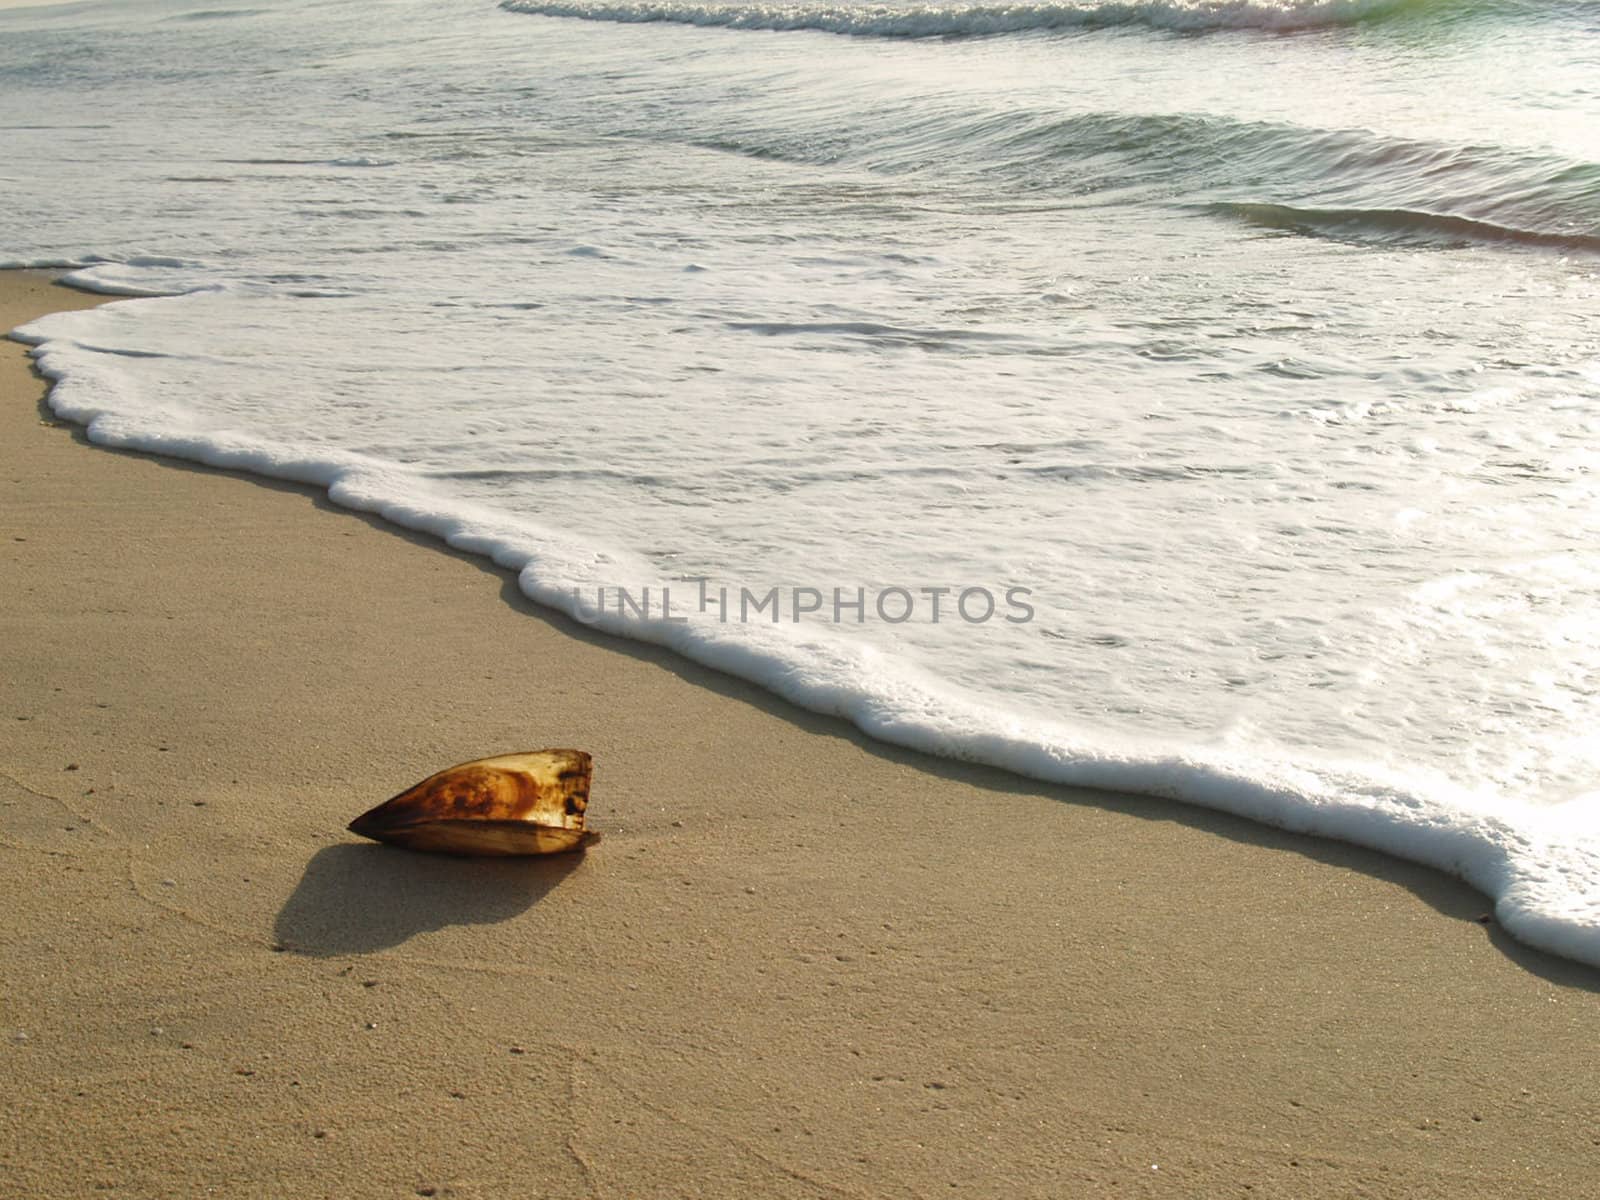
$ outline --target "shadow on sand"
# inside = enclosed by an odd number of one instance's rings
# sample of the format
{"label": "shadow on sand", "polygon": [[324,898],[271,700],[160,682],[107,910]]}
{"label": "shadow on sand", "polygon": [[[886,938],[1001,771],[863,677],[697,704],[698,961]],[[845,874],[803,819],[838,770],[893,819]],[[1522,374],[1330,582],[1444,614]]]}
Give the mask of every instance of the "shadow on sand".
{"label": "shadow on sand", "polygon": [[497,923],[523,914],[556,887],[584,861],[582,852],[525,858],[468,859],[426,855],[380,845],[344,843],[323,848],[308,861],[304,875],[277,916],[274,936],[285,950],[318,958],[371,952],[396,947],[421,933],[453,926]]}

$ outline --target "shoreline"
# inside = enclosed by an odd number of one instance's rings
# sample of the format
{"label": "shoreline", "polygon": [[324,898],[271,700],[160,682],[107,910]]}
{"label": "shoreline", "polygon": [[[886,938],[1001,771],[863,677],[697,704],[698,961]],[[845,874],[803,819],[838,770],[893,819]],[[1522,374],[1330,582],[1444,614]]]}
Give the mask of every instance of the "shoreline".
{"label": "shoreline", "polygon": [[[1523,947],[1478,920],[1490,901],[1430,868],[1172,803],[1057,787],[899,750],[658,648],[601,635],[525,600],[510,573],[290,484],[100,447],[40,416],[43,385],[11,341],[4,343],[6,657],[7,745],[0,783],[8,890],[24,900],[5,941],[7,1053],[13,1076],[0,1176],[19,1195],[196,1192],[492,1196],[542,1187],[568,1195],[1063,1194],[1323,1194],[1586,1195],[1598,1085],[1584,1075],[1600,973]],[[519,864],[453,863],[359,843],[342,826],[354,814],[444,765],[499,751],[565,743],[596,755],[592,821],[607,837],[588,856]],[[0,272],[0,323],[111,300]]]}
{"label": "shoreline", "polygon": [[[717,674],[757,686],[768,698],[847,723],[873,740],[903,751],[992,769],[1037,785],[1158,798],[1362,848],[1446,873],[1486,896],[1492,920],[1531,947],[1600,970],[1596,930],[1580,903],[1597,870],[1583,846],[1547,843],[1536,821],[1483,810],[1448,780],[1332,759],[1299,761],[1285,747],[1240,764],[1216,747],[1171,750],[1135,740],[1120,751],[1104,729],[1077,731],[965,698],[959,692],[849,658],[818,670],[816,656],[725,634],[730,611],[740,626],[788,611],[798,625],[805,592],[814,618],[825,602],[818,588],[791,588],[785,609],[782,586],[707,590],[702,578],[698,598],[673,606],[664,580],[657,579],[653,614],[650,582],[632,590],[600,585],[590,605],[577,587],[551,580],[541,560],[605,550],[604,546],[571,543],[553,529],[525,532],[447,494],[429,494],[425,481],[399,488],[369,484],[337,453],[325,456],[247,440],[182,433],[117,416],[117,406],[69,385],[50,401],[95,444],[310,488],[317,498],[498,565],[537,606],[598,634],[668,650]],[[44,345],[35,369],[49,376],[72,373],[83,361]],[[1031,588],[1007,587],[1005,621],[1032,619]],[[917,601],[907,588],[877,591],[873,607],[879,616],[896,593],[908,617]],[[849,600],[833,588],[834,612],[870,606],[865,587]],[[99,293],[117,300],[156,298],[125,287]],[[991,614],[1000,606],[993,592],[979,587]],[[965,589],[956,603],[960,619],[967,620]]]}

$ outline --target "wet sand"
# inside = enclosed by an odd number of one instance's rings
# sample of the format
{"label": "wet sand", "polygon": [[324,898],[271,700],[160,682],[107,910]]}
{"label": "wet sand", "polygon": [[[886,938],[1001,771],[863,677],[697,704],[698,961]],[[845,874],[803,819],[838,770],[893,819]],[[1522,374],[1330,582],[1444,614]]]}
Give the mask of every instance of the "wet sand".
{"label": "wet sand", "polygon": [[[1593,1196],[1600,1153],[1600,974],[1520,947],[1489,923],[1485,898],[1432,870],[1162,802],[1043,786],[897,751],[668,654],[606,638],[529,606],[504,571],[332,505],[313,491],[97,447],[50,418],[20,344],[0,343],[0,868],[9,910],[0,936],[1,1194],[12,1196],[640,1197]],[[443,859],[362,843],[343,828],[360,811],[442,766],[493,752],[566,744],[596,758],[590,819],[606,838],[588,854],[519,863]],[[98,302],[31,273],[0,273],[0,329],[46,311]]]}

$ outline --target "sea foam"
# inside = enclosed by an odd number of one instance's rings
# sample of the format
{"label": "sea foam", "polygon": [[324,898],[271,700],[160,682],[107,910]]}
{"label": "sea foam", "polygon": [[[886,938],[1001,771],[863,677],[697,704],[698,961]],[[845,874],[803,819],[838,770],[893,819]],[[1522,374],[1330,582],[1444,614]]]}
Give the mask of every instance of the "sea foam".
{"label": "sea foam", "polygon": [[1255,30],[1287,33],[1356,24],[1442,6],[1441,0],[1315,0],[1311,2],[1265,3],[1254,0],[1170,0],[1146,3],[1016,4],[848,4],[786,3],[770,4],[654,2],[594,3],[578,0],[502,0],[505,10],[532,15],[624,23],[670,23],[743,30],[786,31],[810,30],[852,36],[891,38],[983,37],[1018,33],[1136,27],[1187,33],[1232,30]]}
{"label": "sea foam", "polygon": [[1030,717],[982,702],[877,649],[787,625],[686,623],[632,616],[620,608],[597,610],[583,598],[611,580],[648,574],[644,561],[620,548],[595,545],[441,492],[414,472],[370,456],[187,429],[182,412],[141,401],[118,356],[74,335],[95,314],[63,312],[13,331],[52,385],[48,401],[56,415],[81,425],[95,444],[154,453],[314,486],[338,504],[432,536],[514,573],[524,596],[607,633],[669,648],[693,661],[756,684],[805,709],[845,720],[876,740],[931,755],[990,766],[1044,783],[1154,796],[1210,808],[1299,833],[1336,839],[1440,869],[1492,897],[1496,919],[1516,938],[1559,955],[1600,967],[1600,827],[1585,817],[1581,834],[1562,813],[1468,790],[1426,775],[1376,771],[1369,765],[1296,765],[1254,753],[1181,750]]}

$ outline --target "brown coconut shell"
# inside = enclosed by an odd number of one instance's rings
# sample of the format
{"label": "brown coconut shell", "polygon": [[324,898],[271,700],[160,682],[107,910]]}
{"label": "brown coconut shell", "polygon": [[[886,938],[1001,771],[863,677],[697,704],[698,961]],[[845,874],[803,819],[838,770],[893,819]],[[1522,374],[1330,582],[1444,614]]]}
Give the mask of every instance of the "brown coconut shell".
{"label": "brown coconut shell", "polygon": [[549,749],[503,755],[466,762],[439,772],[357,817],[347,828],[362,836],[416,850],[468,856],[507,856],[557,853],[580,849],[599,837],[584,827],[593,760],[586,752],[569,749]]}

